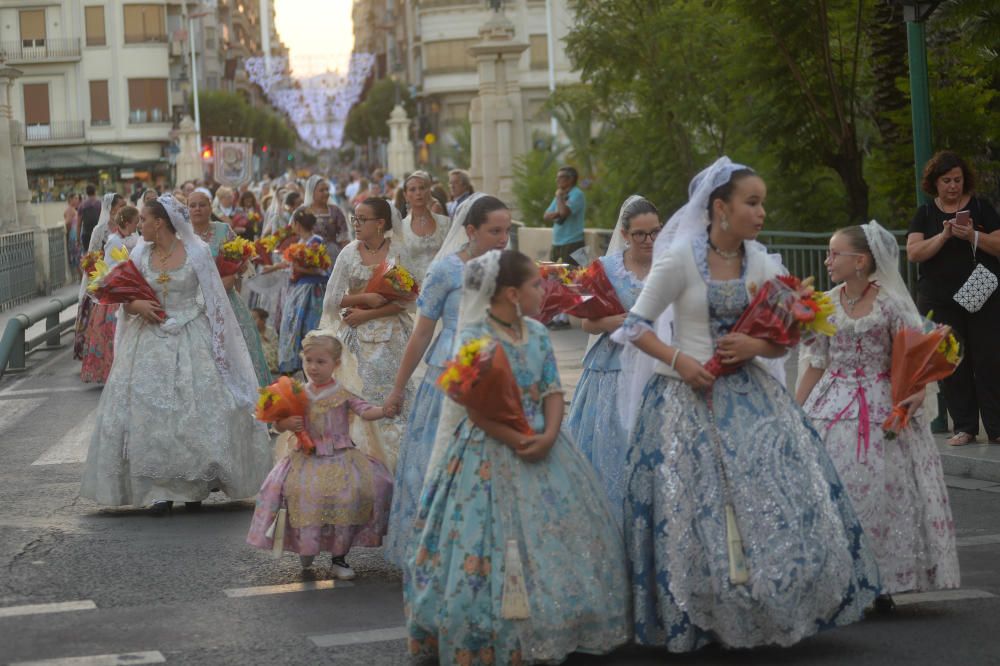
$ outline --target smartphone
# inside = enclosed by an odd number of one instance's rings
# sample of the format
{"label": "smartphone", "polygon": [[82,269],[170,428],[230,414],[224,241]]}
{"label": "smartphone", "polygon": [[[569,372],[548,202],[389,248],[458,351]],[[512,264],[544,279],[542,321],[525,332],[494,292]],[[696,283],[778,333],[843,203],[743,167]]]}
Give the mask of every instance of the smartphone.
{"label": "smartphone", "polygon": [[970,215],[970,210],[964,210],[956,213],[955,220],[955,225],[967,226],[971,224]]}

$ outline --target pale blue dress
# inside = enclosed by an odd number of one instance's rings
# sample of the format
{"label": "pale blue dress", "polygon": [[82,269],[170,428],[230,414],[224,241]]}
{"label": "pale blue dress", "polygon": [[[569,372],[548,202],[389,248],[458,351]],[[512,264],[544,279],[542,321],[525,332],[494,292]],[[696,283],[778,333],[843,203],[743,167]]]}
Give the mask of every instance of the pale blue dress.
{"label": "pale blue dress", "polygon": [[435,439],[444,393],[435,385],[445,363],[451,356],[461,297],[464,262],[455,254],[444,257],[430,266],[417,301],[418,315],[441,322],[441,330],[425,355],[426,371],[412,404],[397,463],[391,515],[383,552],[385,559],[399,567],[404,567],[409,548],[413,541],[413,524],[417,511],[425,474]]}
{"label": "pale blue dress", "polygon": [[[466,418],[428,471],[415,528],[417,539],[403,580],[411,654],[437,657],[440,664],[513,664],[562,661],[571,651],[606,653],[628,640],[628,591],[621,535],[600,484],[591,467],[565,434],[561,434],[545,459],[534,463],[523,462],[507,445],[489,437]],[[544,325],[525,318],[526,338],[515,344],[487,322],[472,325],[459,333],[462,341],[491,335],[501,341],[522,392],[522,404],[529,422],[539,432],[544,429],[543,399],[562,390],[552,345]],[[509,545],[519,553],[530,612],[529,619],[506,619],[501,612]]]}
{"label": "pale blue dress", "polygon": [[[583,370],[570,408],[566,429],[582,453],[590,460],[608,495],[616,519],[621,525],[625,487],[627,482],[625,460],[628,443],[626,429],[621,422],[617,398],[623,347],[610,339],[610,334],[603,332],[583,358]],[[622,306],[627,310],[632,308],[643,286],[643,282],[625,268],[623,253],[599,258]]]}
{"label": "pale blue dress", "polygon": [[[635,640],[638,644],[664,646],[672,652],[689,652],[712,642],[735,648],[792,644],[820,630],[857,621],[876,596],[880,585],[875,557],[823,443],[807,416],[772,375],[755,364],[746,364],[732,374],[716,379],[709,400],[678,379],[655,373],[647,385],[627,458],[629,470],[624,523],[634,608]],[[715,281],[709,278],[705,236],[693,242],[696,264],[707,285],[707,313],[713,340],[727,333],[749,304],[745,279]],[[733,504],[750,576],[749,583],[734,586],[729,580],[725,504]],[[651,324],[630,313],[624,328],[644,328]],[[655,265],[644,288],[657,289]]]}

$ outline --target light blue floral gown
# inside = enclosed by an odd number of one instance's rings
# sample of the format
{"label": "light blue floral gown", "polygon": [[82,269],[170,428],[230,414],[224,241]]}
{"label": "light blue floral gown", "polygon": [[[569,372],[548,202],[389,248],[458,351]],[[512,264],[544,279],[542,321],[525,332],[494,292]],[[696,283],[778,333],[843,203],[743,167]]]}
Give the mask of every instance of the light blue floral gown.
{"label": "light blue floral gown", "polygon": [[[323,313],[323,305],[328,275],[303,274],[291,280],[283,298],[282,313],[278,335],[279,369],[281,373],[293,373],[303,368],[300,356],[302,341],[306,334],[318,327]],[[324,239],[318,235],[313,235],[308,239],[307,244],[324,244]]]}
{"label": "light blue floral gown", "polygon": [[[627,480],[625,462],[628,443],[626,429],[622,423],[617,405],[618,383],[621,370],[621,355],[623,347],[610,339],[610,333],[600,335],[583,359],[583,371],[575,392],[566,427],[579,449],[590,461],[603,483],[617,521],[621,524],[625,489]],[[623,308],[631,309],[642,288],[643,282],[625,268],[623,253],[599,258]]]}
{"label": "light blue floral gown", "polygon": [[389,531],[383,550],[385,559],[400,567],[404,567],[409,548],[413,541],[413,523],[416,516],[425,474],[435,439],[444,393],[436,386],[436,382],[451,354],[461,298],[464,263],[457,254],[451,254],[430,265],[417,302],[418,314],[441,323],[443,327],[425,356],[426,370],[412,405],[397,464]]}
{"label": "light blue floral gown", "polygon": [[[739,648],[770,644],[789,645],[820,630],[857,621],[880,589],[876,561],[821,439],[806,416],[775,378],[755,364],[747,364],[732,374],[715,380],[710,403],[681,380],[656,373],[647,385],[627,460],[630,476],[627,488],[624,523],[634,605],[635,639],[638,644],[664,646],[672,652],[688,652],[712,642]],[[707,285],[709,322],[713,341],[727,333],[749,303],[745,279],[715,282],[708,275],[706,238],[693,242],[696,264]],[[745,585],[730,583],[725,512],[726,502],[733,504],[750,577]],[[626,331],[650,324],[633,312],[625,323]],[[644,288],[656,290],[659,280],[655,266]]]}
{"label": "light blue floral gown", "polygon": [[[544,460],[534,463],[523,462],[508,446],[488,436],[466,419],[461,422],[448,446],[431,462],[415,527],[418,534],[413,553],[408,559],[404,590],[411,654],[437,656],[441,664],[517,664],[544,661],[559,662],[572,651],[606,653],[628,640],[627,584],[621,537],[599,482],[589,464],[563,433]],[[489,323],[474,324],[461,332],[462,342],[489,335],[501,341],[522,392],[522,403],[529,422],[539,433],[544,429],[543,398],[561,390],[553,349],[544,325],[525,318],[526,339],[515,344]],[[501,613],[506,570],[505,552],[509,541],[514,541],[521,561],[531,617],[525,619],[505,619]]]}
{"label": "light blue floral gown", "polygon": [[[233,288],[227,291],[228,296],[250,354],[259,386],[268,386],[273,380],[264,353],[258,330],[250,310],[237,289]],[[217,257],[221,249],[221,245],[235,238],[236,234],[228,224],[221,222],[212,222],[214,230],[213,235],[209,244],[213,257]]]}

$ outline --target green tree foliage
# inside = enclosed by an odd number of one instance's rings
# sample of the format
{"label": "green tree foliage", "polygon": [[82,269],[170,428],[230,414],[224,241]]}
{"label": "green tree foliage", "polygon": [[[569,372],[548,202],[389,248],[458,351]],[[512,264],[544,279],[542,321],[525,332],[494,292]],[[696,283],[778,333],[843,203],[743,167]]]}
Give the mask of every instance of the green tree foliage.
{"label": "green tree foliage", "polygon": [[537,147],[518,157],[514,166],[514,180],[513,189],[522,221],[529,226],[542,226],[544,213],[552,199],[556,188],[555,179],[560,164],[559,159],[565,148],[550,149],[543,140],[537,140]]}
{"label": "green tree foliage", "polygon": [[253,137],[257,146],[267,144],[271,149],[288,150],[295,146],[297,137],[286,121],[270,109],[252,106],[239,94],[221,91],[201,92],[198,97],[201,117],[201,133],[204,138],[215,136],[236,136]]}
{"label": "green tree foliage", "polygon": [[388,120],[391,112],[398,100],[403,105],[409,118],[413,118],[415,111],[415,105],[407,89],[397,82],[389,78],[383,78],[373,84],[363,101],[353,107],[349,113],[345,126],[345,136],[356,145],[365,145],[369,138],[389,138]]}

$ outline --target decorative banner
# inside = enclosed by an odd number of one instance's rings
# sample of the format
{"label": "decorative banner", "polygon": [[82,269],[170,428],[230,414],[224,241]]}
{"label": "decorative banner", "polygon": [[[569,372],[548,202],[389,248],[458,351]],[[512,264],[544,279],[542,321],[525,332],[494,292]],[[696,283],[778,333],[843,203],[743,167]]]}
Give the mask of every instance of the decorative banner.
{"label": "decorative banner", "polygon": [[214,179],[220,184],[234,188],[250,182],[252,177],[253,138],[223,137],[212,137],[214,161]]}

